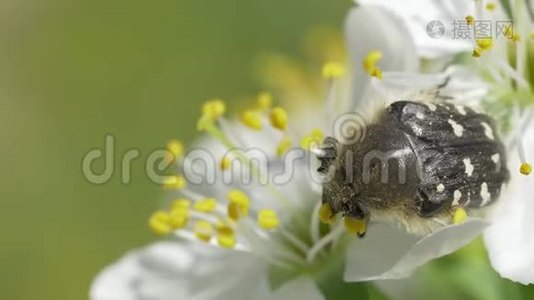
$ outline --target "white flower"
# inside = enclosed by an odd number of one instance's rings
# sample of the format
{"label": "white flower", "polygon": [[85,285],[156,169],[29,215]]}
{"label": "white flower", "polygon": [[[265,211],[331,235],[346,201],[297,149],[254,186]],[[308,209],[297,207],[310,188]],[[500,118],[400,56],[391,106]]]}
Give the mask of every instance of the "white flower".
{"label": "white flower", "polygon": [[[179,176],[170,177],[166,185],[179,200],[174,201],[170,209],[156,212],[149,221],[152,229],[161,234],[171,234],[177,238],[135,251],[103,271],[96,279],[91,290],[91,299],[299,299],[325,299],[317,285],[324,278],[326,270],[342,273],[344,281],[366,281],[407,277],[419,266],[435,258],[448,254],[465,245],[484,230],[488,224],[481,219],[471,218],[462,223],[447,225],[426,236],[414,236],[391,224],[371,224],[365,239],[345,234],[343,221],[326,226],[320,224],[321,206],[321,185],[309,170],[317,167],[317,161],[310,159],[295,160],[294,173],[285,181],[276,176],[284,170],[283,157],[300,154],[306,159],[314,156],[297,147],[299,139],[302,149],[310,149],[311,144],[321,142],[325,132],[331,135],[333,118],[344,111],[356,109],[363,114],[401,98],[417,100],[426,94],[417,92],[432,90],[449,76],[450,82],[442,92],[461,101],[468,99],[477,101],[487,93],[487,87],[463,69],[451,68],[442,73],[431,75],[419,74],[419,61],[412,38],[392,12],[380,7],[362,6],[351,11],[347,23],[347,37],[354,73],[350,100],[340,100],[338,96],[348,93],[339,90],[343,68],[337,64],[326,64],[323,75],[329,83],[326,107],[306,107],[306,114],[312,114],[314,129],[291,122],[283,108],[272,108],[270,96],[262,93],[255,108],[242,113],[239,122],[224,118],[225,106],[221,100],[210,101],[204,106],[199,128],[209,133],[210,138],[202,139],[195,147],[197,151],[180,161],[178,165],[185,168],[185,176],[190,182]],[[191,184],[203,170],[203,166],[195,165],[199,158],[214,157],[216,162],[206,168],[218,167],[212,182]],[[255,160],[260,163],[255,167],[249,167],[237,174],[252,176],[252,184],[236,179],[225,182],[225,175],[234,168],[232,161],[246,163]],[[169,150],[178,157],[184,152],[179,143],[170,143]],[[348,226],[349,232],[354,233],[361,229]],[[252,147],[262,152],[251,152]]]}
{"label": "white flower", "polygon": [[[359,5],[370,7],[377,7],[387,10],[397,18],[403,19],[400,23],[409,31],[408,35],[412,38],[419,56],[432,59],[465,51],[470,51],[472,48],[470,41],[463,39],[453,39],[452,25],[455,21],[464,19],[474,9],[476,1],[451,1],[429,0],[402,1],[388,0],[355,0]],[[437,21],[441,23],[444,29],[443,36],[435,37],[430,36],[427,30],[427,26],[433,21]]]}
{"label": "white flower", "polygon": [[319,292],[311,279],[305,277],[290,281],[282,288],[274,292],[269,289],[266,274],[265,265],[254,256],[245,252],[229,251],[200,244],[168,241],[160,242],[142,249],[133,251],[116,263],[104,270],[94,282],[91,292],[91,299],[115,299],[119,300],[128,299],[269,299],[276,300],[301,298],[318,300],[322,299]]}
{"label": "white flower", "polygon": [[[388,10],[407,25],[421,55],[432,58],[436,58],[448,54],[467,52],[473,56],[469,64],[485,79],[489,90],[485,100],[487,107],[508,132],[509,168],[512,172],[512,177],[508,186],[502,194],[497,204],[492,207],[490,215],[491,225],[484,233],[484,238],[492,265],[503,277],[525,284],[534,283],[534,238],[530,231],[534,226],[534,220],[528,216],[534,214],[534,207],[529,195],[534,192],[532,178],[523,176],[517,169],[521,166],[521,173],[530,173],[526,158],[534,156],[532,152],[534,144],[534,125],[531,121],[534,96],[532,82],[532,69],[529,70],[528,61],[532,59],[532,51],[528,46],[534,34],[534,21],[530,16],[525,1],[515,1],[487,2],[483,1],[412,1],[409,6],[404,2],[392,0],[380,0],[376,1],[358,0],[359,4],[371,7],[377,6]],[[425,27],[431,20],[439,20],[448,25],[465,19],[474,22],[480,20],[489,21],[493,27],[492,38],[472,39],[452,39],[449,35],[437,40],[431,39],[426,33]],[[512,21],[508,28],[501,28],[500,36],[496,36],[499,29],[495,27],[506,21]],[[509,6],[509,12],[504,7]]]}

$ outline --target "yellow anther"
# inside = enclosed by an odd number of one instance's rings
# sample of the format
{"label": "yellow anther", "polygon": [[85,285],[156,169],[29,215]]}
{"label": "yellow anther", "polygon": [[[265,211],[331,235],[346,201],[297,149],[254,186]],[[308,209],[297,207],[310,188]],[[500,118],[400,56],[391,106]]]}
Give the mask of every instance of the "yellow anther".
{"label": "yellow anther", "polygon": [[195,236],[200,240],[207,242],[210,240],[213,235],[214,232],[212,224],[204,220],[200,220],[195,223],[193,230],[194,230],[194,232]]}
{"label": "yellow anther", "polygon": [[511,40],[514,42],[518,42],[522,39],[521,38],[519,34],[513,34]]}
{"label": "yellow anther", "polygon": [[227,207],[227,214],[229,218],[235,221],[238,221],[239,219],[248,215],[248,208],[237,203],[229,203]]}
{"label": "yellow anther", "polygon": [[171,207],[171,210],[178,209],[189,209],[190,205],[190,201],[188,199],[180,198],[175,200],[174,200]]}
{"label": "yellow anther", "polygon": [[279,220],[277,214],[274,210],[268,209],[264,209],[259,211],[257,221],[259,226],[264,229],[268,230],[275,229],[279,226]]}
{"label": "yellow anther", "polygon": [[367,221],[354,218],[346,217],[344,219],[344,224],[347,231],[352,234],[356,234],[360,236],[363,236],[366,232],[366,222]]}
{"label": "yellow anther", "polygon": [[170,223],[169,223],[172,227],[174,229],[180,229],[186,226],[189,219],[189,209],[187,208],[178,208],[178,207],[172,209],[169,214],[170,216]]}
{"label": "yellow anther", "polygon": [[227,195],[228,198],[231,203],[237,203],[244,206],[248,207],[250,203],[250,201],[247,195],[243,192],[239,190],[235,189],[233,190],[231,190]]}
{"label": "yellow anther", "polygon": [[171,190],[175,189],[179,190],[185,188],[187,183],[184,177],[180,176],[176,176],[172,175],[174,176],[168,176],[163,184],[163,187],[166,189],[171,189]]}
{"label": "yellow anther", "polygon": [[471,15],[469,15],[465,17],[465,19],[468,25],[470,26],[474,24],[475,18]]}
{"label": "yellow anther", "polygon": [[232,164],[232,159],[228,156],[230,155],[225,155],[220,161],[220,165],[219,165],[221,169],[222,170],[224,171],[230,169]]}
{"label": "yellow anther", "polygon": [[270,116],[270,121],[272,126],[278,129],[282,130],[286,130],[288,121],[288,117],[286,111],[280,107],[276,107],[271,111]]}
{"label": "yellow anther", "polygon": [[303,137],[300,144],[302,149],[308,150],[313,147],[313,146],[318,145],[323,141],[324,137],[323,132],[319,129],[315,129],[308,135]]}
{"label": "yellow anther", "polygon": [[181,158],[183,155],[184,151],[184,147],[182,143],[180,141],[176,140],[172,140],[167,143],[167,149],[173,156],[174,154],[174,158]]}
{"label": "yellow anther", "polygon": [[292,146],[292,140],[289,138],[283,138],[279,143],[276,150],[277,154],[277,156],[282,157]]}
{"label": "yellow anther", "polygon": [[322,76],[326,79],[333,79],[341,77],[345,73],[345,69],[344,68],[341,64],[333,62],[329,62],[324,65],[322,71]]}
{"label": "yellow anther", "polygon": [[236,235],[224,235],[220,234],[218,235],[217,236],[217,241],[218,245],[224,248],[230,249],[234,248],[237,242],[235,236]]}
{"label": "yellow anther", "polygon": [[241,119],[242,123],[248,127],[256,130],[260,130],[262,127],[262,118],[261,114],[257,111],[250,110],[243,112],[241,115]]}
{"label": "yellow anther", "polygon": [[496,6],[496,3],[490,2],[492,3],[488,3],[486,6],[486,9],[489,11],[491,11],[495,10]]}
{"label": "yellow anther", "polygon": [[197,124],[197,130],[201,131],[206,129],[211,124],[225,113],[226,107],[224,101],[220,99],[214,99],[204,103],[202,107],[202,115],[199,120]]}
{"label": "yellow anther", "polygon": [[216,199],[212,198],[207,198],[205,199],[199,200],[194,203],[194,210],[205,213],[209,213],[214,211],[217,207],[217,203]]}
{"label": "yellow anther", "polygon": [[508,38],[509,40],[513,40],[514,36],[514,32],[513,27],[512,25],[505,25],[503,31],[504,36]]}
{"label": "yellow anther", "polygon": [[369,75],[378,79],[382,79],[383,78],[381,68],[380,70],[377,66],[376,68],[371,69],[373,70],[369,73]]}
{"label": "yellow anther", "polygon": [[248,215],[248,212],[250,203],[249,199],[247,195],[241,191],[237,190],[233,190],[228,193],[229,204],[227,208],[228,217],[233,220],[239,220],[240,218]]}
{"label": "yellow anther", "polygon": [[459,208],[455,210],[453,216],[453,223],[456,224],[460,224],[464,222],[467,218],[468,217],[466,212],[463,208]]}
{"label": "yellow anther", "polygon": [[273,100],[271,93],[263,92],[258,95],[257,100],[258,108],[261,110],[265,111],[271,108]]}
{"label": "yellow anther", "polygon": [[323,203],[319,210],[319,217],[322,222],[328,224],[332,222],[333,220],[334,215],[332,209],[332,207],[327,203]]}
{"label": "yellow anther", "polygon": [[524,162],[526,163],[522,163],[520,167],[520,173],[528,176],[532,171],[532,166],[528,163]]}
{"label": "yellow anther", "polygon": [[173,229],[171,226],[171,220],[170,215],[166,212],[162,211],[158,211],[154,213],[153,213],[149,219],[148,224],[148,225],[153,232],[160,235],[165,235],[170,233]]}
{"label": "yellow anther", "polygon": [[203,117],[205,117],[211,120],[215,120],[221,116],[224,115],[226,108],[225,103],[223,100],[219,99],[214,99],[206,102],[202,107],[202,113]]}
{"label": "yellow anther", "polygon": [[473,51],[472,54],[472,56],[477,58],[480,57],[483,52],[490,50],[493,46],[493,40],[490,38],[482,38],[480,39],[476,39],[476,46]]}
{"label": "yellow anther", "polygon": [[368,54],[364,59],[363,63],[363,67],[364,69],[370,76],[375,77],[379,79],[382,79],[382,73],[380,68],[376,65],[378,61],[382,59],[382,53],[378,51],[372,51],[368,53]]}
{"label": "yellow anther", "polygon": [[493,46],[493,39],[491,38],[479,38],[481,39],[476,39],[476,43],[477,47],[484,51],[490,50]]}
{"label": "yellow anther", "polygon": [[[225,222],[219,221],[217,225],[217,234],[222,235],[234,235],[234,229],[230,226],[228,222]],[[229,219],[228,221],[230,221]]]}

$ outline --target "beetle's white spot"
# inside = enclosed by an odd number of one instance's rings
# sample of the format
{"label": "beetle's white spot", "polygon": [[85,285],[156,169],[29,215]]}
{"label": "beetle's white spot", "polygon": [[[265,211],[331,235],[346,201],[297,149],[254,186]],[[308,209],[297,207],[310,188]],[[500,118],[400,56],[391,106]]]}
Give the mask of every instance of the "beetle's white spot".
{"label": "beetle's white spot", "polygon": [[459,200],[461,199],[462,195],[462,194],[459,190],[455,190],[454,192],[454,196],[452,206],[458,206],[459,204]]}
{"label": "beetle's white spot", "polygon": [[427,103],[428,108],[432,111],[436,111],[437,108],[436,105],[429,103]]}
{"label": "beetle's white spot", "polygon": [[440,193],[444,191],[445,190],[445,186],[444,185],[440,183],[440,184],[437,185],[437,191]]}
{"label": "beetle's white spot", "polygon": [[480,206],[484,206],[490,201],[491,197],[491,195],[488,190],[488,186],[486,182],[483,182],[481,186],[480,196],[482,197],[482,201],[480,205]]}
{"label": "beetle's white spot", "polygon": [[417,118],[420,119],[424,119],[425,116],[424,115],[422,112],[417,112],[416,115]]}
{"label": "beetle's white spot", "polygon": [[455,135],[459,137],[461,137],[463,135],[464,127],[453,120],[451,119],[449,119],[448,122],[452,127]]}
{"label": "beetle's white spot", "polygon": [[500,160],[500,156],[498,153],[491,156],[492,161],[496,164],[499,164]]}
{"label": "beetle's white spot", "polygon": [[472,165],[471,160],[470,158],[466,158],[462,160],[464,161],[463,162],[465,167],[465,173],[466,173],[468,177],[472,176],[474,170],[474,166]]}
{"label": "beetle's white spot", "polygon": [[467,114],[464,106],[460,105],[456,105],[454,106],[457,111],[462,115],[466,115]]}
{"label": "beetle's white spot", "polygon": [[493,130],[489,124],[485,122],[481,122],[481,124],[484,128],[485,132],[485,134],[489,139],[493,140],[494,138]]}

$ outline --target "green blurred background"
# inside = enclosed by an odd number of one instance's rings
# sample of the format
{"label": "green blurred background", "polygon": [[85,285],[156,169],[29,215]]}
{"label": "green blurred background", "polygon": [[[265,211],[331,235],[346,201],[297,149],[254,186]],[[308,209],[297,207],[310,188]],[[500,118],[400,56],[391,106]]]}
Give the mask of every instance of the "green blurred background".
{"label": "green blurred background", "polygon": [[[350,0],[326,1],[322,0],[195,0],[127,1],[75,0],[37,1],[3,0],[0,4],[0,129],[1,197],[0,294],[2,299],[84,299],[93,278],[104,266],[114,261],[127,250],[144,245],[156,239],[146,227],[147,216],[158,206],[161,195],[160,188],[150,182],[144,173],[144,161],[151,150],[162,147],[171,137],[190,141],[195,135],[195,124],[201,102],[216,95],[233,102],[264,88],[253,76],[254,63],[259,54],[272,51],[303,59],[302,39],[314,26],[323,25],[341,29]],[[430,296],[436,299],[527,299],[533,295],[533,287],[523,287],[501,279],[489,266],[482,246],[479,240],[460,252],[429,265],[419,272],[419,298]],[[115,174],[107,184],[97,186],[86,181],[81,174],[81,159],[88,150],[104,146],[104,137],[109,133],[116,137]],[[119,157],[129,149],[139,149],[143,156],[133,163],[132,182],[128,185],[121,184]]]}
{"label": "green blurred background", "polygon": [[[231,101],[244,94],[254,94],[262,87],[251,77],[255,58],[261,52],[272,50],[298,56],[301,52],[301,39],[311,27],[322,24],[340,28],[351,1],[288,0],[171,0],[149,1],[54,0],[40,1],[1,0],[0,5],[0,126],[1,197],[0,298],[5,299],[84,299],[95,274],[126,251],[156,240],[146,227],[147,216],[157,207],[161,194],[160,189],[149,181],[143,171],[143,162],[150,150],[161,147],[169,138],[180,137],[187,141],[194,137],[200,102],[217,95]],[[109,183],[99,186],[88,183],[82,176],[80,164],[83,155],[91,148],[103,146],[106,133],[115,135],[117,151],[115,174]],[[120,184],[119,154],[137,147],[143,156],[133,164],[132,182],[128,185]]]}

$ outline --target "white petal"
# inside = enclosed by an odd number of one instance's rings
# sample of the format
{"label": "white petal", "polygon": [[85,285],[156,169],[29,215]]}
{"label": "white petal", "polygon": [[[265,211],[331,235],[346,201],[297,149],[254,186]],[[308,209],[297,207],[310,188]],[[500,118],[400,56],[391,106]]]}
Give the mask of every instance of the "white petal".
{"label": "white petal", "polygon": [[[492,265],[501,276],[525,284],[534,283],[534,197],[534,175],[526,176],[519,174],[520,161],[517,154],[512,152],[509,161],[509,166],[512,176],[510,183],[495,206],[492,225],[484,232],[484,239]],[[527,157],[532,162],[534,158],[534,121],[530,125],[523,135],[523,142]]]}
{"label": "white petal", "polygon": [[348,49],[353,67],[354,75],[352,90],[353,98],[357,107],[366,98],[366,90],[370,80],[369,76],[363,69],[363,61],[370,51],[380,51],[383,55],[382,61],[377,62],[382,71],[400,71],[415,72],[419,66],[419,62],[413,40],[402,20],[393,13],[381,7],[375,6],[363,6],[352,9],[349,14],[346,23],[346,38],[348,45]]}
{"label": "white petal", "polygon": [[447,78],[449,79],[447,85],[439,90],[439,95],[450,98],[451,103],[470,106],[475,109],[487,94],[488,90],[488,85],[466,69],[461,67],[454,66],[449,68],[444,72],[432,74],[401,72],[385,72],[383,75],[383,80],[375,80],[371,83],[368,96],[372,101],[365,102],[365,106],[358,108],[362,115],[369,116],[374,115],[377,111],[381,111],[393,102],[401,100],[422,101],[443,101],[435,98],[438,86],[444,83]]}
{"label": "white petal", "polygon": [[[475,1],[453,1],[431,0],[413,0],[409,2],[394,0],[360,0],[356,1],[363,6],[372,6],[374,5],[387,8],[394,12],[397,16],[401,17],[407,26],[416,46],[418,55],[427,58],[437,58],[441,56],[472,50],[472,41],[465,39],[453,39],[452,36],[453,21],[458,20],[463,21],[467,15],[474,15],[474,10]],[[427,25],[434,20],[441,22],[445,30],[444,35],[438,38],[432,38],[427,32]]]}
{"label": "white petal", "polygon": [[297,299],[316,300],[323,300],[324,298],[314,281],[308,277],[299,277],[281,286],[278,290],[273,293],[272,300],[293,300]]}
{"label": "white petal", "polygon": [[356,240],[349,245],[344,279],[348,281],[362,281],[406,278],[418,267],[434,259],[451,253],[464,246],[481,233],[489,224],[479,219],[470,219],[461,224],[446,226],[424,237],[413,236],[386,224],[379,224],[369,229],[368,234],[364,239]]}
{"label": "white petal", "polygon": [[374,90],[383,91],[387,91],[390,97],[389,101],[396,101],[400,99],[412,99],[410,98],[401,98],[407,96],[421,94],[426,91],[434,96],[438,86],[443,84],[448,77],[447,85],[440,89],[440,96],[450,97],[452,102],[464,105],[475,106],[479,104],[488,91],[488,85],[474,74],[465,68],[457,66],[448,67],[444,72],[431,74],[419,73],[395,72],[388,72],[384,73],[383,80],[375,81],[373,85]]}
{"label": "white petal", "polygon": [[161,299],[251,299],[246,295],[257,295],[268,290],[265,266],[255,257],[246,253],[209,247],[198,243],[160,242],[142,249],[130,252],[116,263],[103,270],[94,281],[90,291],[90,298],[96,300]]}

